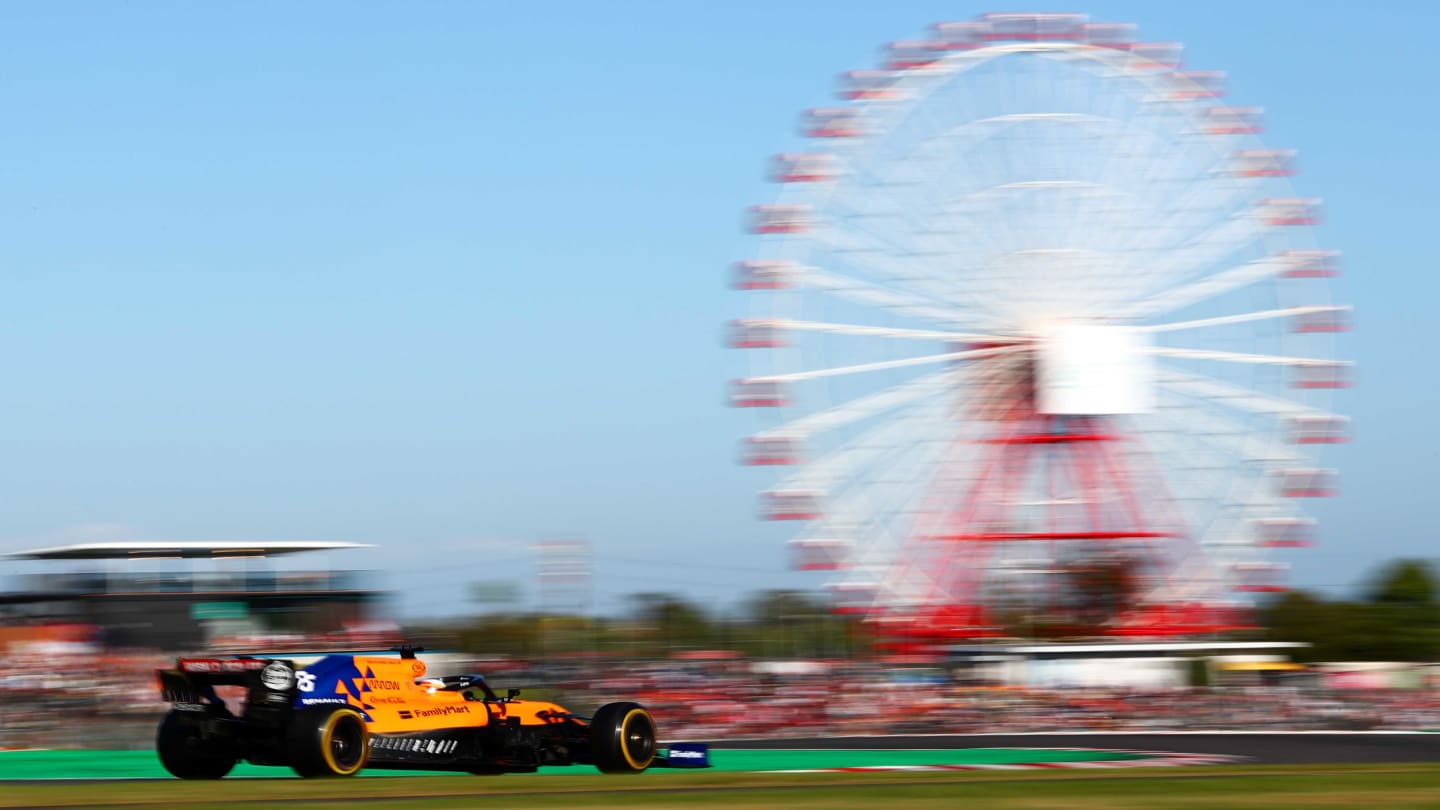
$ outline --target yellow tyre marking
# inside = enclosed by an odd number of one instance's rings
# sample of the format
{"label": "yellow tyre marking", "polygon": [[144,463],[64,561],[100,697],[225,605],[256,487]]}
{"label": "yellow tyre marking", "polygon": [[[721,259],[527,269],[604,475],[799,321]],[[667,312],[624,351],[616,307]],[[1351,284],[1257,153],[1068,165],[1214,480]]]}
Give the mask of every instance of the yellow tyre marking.
{"label": "yellow tyre marking", "polygon": [[623,757],[632,768],[638,771],[648,768],[654,758],[655,749],[652,744],[650,755],[642,762],[636,761],[631,755],[628,745],[628,731],[633,717],[642,716],[648,720],[653,732],[654,726],[653,718],[643,709],[637,708],[629,711],[623,719],[620,725],[621,737],[621,744],[620,749]]}
{"label": "yellow tyre marking", "polygon": [[[321,744],[321,752],[327,766],[335,775],[346,776],[352,775],[360,770],[368,759],[368,744],[367,735],[363,733],[364,727],[363,717],[354,711],[346,710],[339,710],[332,714],[328,719],[322,731]],[[335,729],[341,719],[347,716],[355,717],[361,724],[362,732],[360,756],[353,767],[343,767],[335,760],[332,745]]]}

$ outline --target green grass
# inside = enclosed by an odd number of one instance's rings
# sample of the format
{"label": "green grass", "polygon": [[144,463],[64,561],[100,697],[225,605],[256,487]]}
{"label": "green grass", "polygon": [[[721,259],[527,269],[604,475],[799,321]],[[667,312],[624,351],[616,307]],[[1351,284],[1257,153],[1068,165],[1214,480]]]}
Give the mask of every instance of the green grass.
{"label": "green grass", "polygon": [[1122,771],[818,774],[747,774],[728,772],[677,772],[626,777],[587,776],[413,777],[319,781],[285,780],[238,780],[206,783],[171,781],[92,784],[10,784],[0,791],[0,807],[221,809],[260,808],[334,808],[353,804],[376,810],[612,807],[619,808],[736,808],[747,810],[845,810],[849,808],[1005,808],[1082,810],[1196,808],[1431,808],[1440,807],[1440,765],[1430,764],[1204,767]]}
{"label": "green grass", "polygon": [[[1080,749],[971,748],[967,749],[879,750],[711,750],[714,770],[743,772],[887,765],[980,764],[1009,764],[1033,762],[1111,761],[1140,759],[1144,755],[1122,752]],[[169,778],[153,751],[36,750],[0,752],[0,780]],[[232,772],[231,777],[260,778],[295,778],[289,768],[239,763]],[[596,773],[592,766],[549,767],[542,769],[542,775],[572,774],[587,775]],[[414,776],[414,772],[369,769],[362,774],[367,777],[389,777]]]}

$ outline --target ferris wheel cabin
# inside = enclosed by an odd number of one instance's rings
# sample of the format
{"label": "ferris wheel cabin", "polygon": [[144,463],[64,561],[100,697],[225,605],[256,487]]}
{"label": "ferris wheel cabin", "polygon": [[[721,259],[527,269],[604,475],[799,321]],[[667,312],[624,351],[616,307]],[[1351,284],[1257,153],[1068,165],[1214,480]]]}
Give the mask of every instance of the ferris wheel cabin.
{"label": "ferris wheel cabin", "polygon": [[741,290],[774,290],[790,288],[799,270],[792,262],[782,261],[748,260],[737,262],[734,266],[732,276],[732,287]]}
{"label": "ferris wheel cabin", "polygon": [[792,234],[809,230],[813,223],[809,205],[769,204],[752,206],[750,210],[750,230],[757,234]]}
{"label": "ferris wheel cabin", "polygon": [[1335,389],[1350,387],[1350,367],[1347,363],[1333,362],[1317,362],[1292,367],[1292,386],[1301,389]]}
{"label": "ferris wheel cabin", "polygon": [[1090,22],[1081,26],[1081,32],[1080,41],[1092,46],[1099,47],[1128,50],[1135,44],[1138,33],[1138,26],[1132,23]]}
{"label": "ferris wheel cabin", "polygon": [[1199,115],[1202,132],[1209,135],[1238,135],[1257,134],[1262,131],[1263,109],[1255,106],[1246,107],[1212,107],[1202,110]]}
{"label": "ferris wheel cabin", "polygon": [[761,504],[761,516],[768,520],[814,520],[820,517],[823,493],[811,490],[777,490],[764,493]]}
{"label": "ferris wheel cabin", "polygon": [[1349,311],[1348,307],[1333,306],[1314,309],[1291,316],[1290,323],[1290,331],[1294,333],[1336,333],[1349,331],[1349,324],[1346,316]]}
{"label": "ferris wheel cabin", "polygon": [[826,571],[839,570],[845,567],[850,557],[852,546],[850,542],[838,539],[812,538],[803,538],[789,541],[788,546],[791,552],[791,565],[795,570],[810,571]]}
{"label": "ferris wheel cabin", "polygon": [[900,97],[899,91],[893,87],[895,72],[880,70],[854,70],[842,74],[839,95],[843,98],[853,100],[892,100]]}
{"label": "ferris wheel cabin", "polygon": [[1222,97],[1225,93],[1225,73],[1220,71],[1175,71],[1168,76],[1172,88],[1166,92],[1166,99],[1171,100],[1189,100]]}
{"label": "ferris wheel cabin", "polygon": [[988,42],[1012,41],[1029,42],[1081,41],[1085,33],[1084,25],[1088,19],[1084,14],[1061,13],[988,13],[980,15],[979,20],[984,27],[980,35],[981,39]]}
{"label": "ferris wheel cabin", "polygon": [[1336,495],[1338,490],[1338,474],[1334,469],[1316,468],[1291,468],[1277,471],[1276,475],[1281,495],[1288,498],[1303,498],[1332,497]]}
{"label": "ferris wheel cabin", "polygon": [[788,404],[786,385],[780,381],[757,379],[742,379],[731,382],[730,403],[732,407],[764,407],[768,408],[783,407]]}
{"label": "ferris wheel cabin", "polygon": [[777,155],[772,159],[770,177],[774,182],[789,183],[822,182],[834,179],[837,169],[836,156],[826,153],[787,153]]}
{"label": "ferris wheel cabin", "polygon": [[1331,278],[1339,275],[1337,264],[1339,251],[1331,250],[1289,250],[1281,253],[1280,258],[1288,265],[1283,275],[1288,278]]}
{"label": "ferris wheel cabin", "polygon": [[806,137],[823,138],[855,138],[864,135],[860,111],[854,108],[839,107],[841,108],[818,108],[807,110],[802,119],[802,132]]}
{"label": "ferris wheel cabin", "polygon": [[1257,545],[1267,548],[1308,547],[1313,545],[1316,532],[1316,524],[1314,520],[1303,518],[1260,518],[1252,521],[1252,526],[1257,538]]}
{"label": "ferris wheel cabin", "polygon": [[934,67],[943,57],[947,47],[944,41],[932,40],[893,41],[885,47],[884,65],[891,71],[919,71]]}
{"label": "ferris wheel cabin", "polygon": [[840,582],[827,585],[826,589],[830,596],[834,611],[841,614],[863,614],[875,609],[880,589],[877,584],[869,582]]}
{"label": "ferris wheel cabin", "polygon": [[1260,201],[1255,209],[1258,215],[1269,226],[1309,226],[1319,223],[1321,201],[1317,198],[1271,198]]}
{"label": "ferris wheel cabin", "polygon": [[1286,177],[1295,175],[1294,166],[1295,150],[1259,149],[1238,150],[1231,156],[1229,172],[1233,176],[1247,178],[1272,177]]}
{"label": "ferris wheel cabin", "polygon": [[1234,584],[1233,591],[1249,593],[1278,593],[1288,590],[1283,582],[1290,567],[1286,564],[1270,562],[1243,562],[1231,565],[1231,572]]}
{"label": "ferris wheel cabin", "polygon": [[729,323],[727,344],[732,348],[779,348],[785,346],[784,331],[781,327],[767,321],[752,319],[739,319]]}
{"label": "ferris wheel cabin", "polygon": [[1295,415],[1289,418],[1290,441],[1296,444],[1338,444],[1348,441],[1348,432],[1349,418],[1331,415]]}
{"label": "ferris wheel cabin", "polygon": [[1183,52],[1183,45],[1175,42],[1136,42],[1126,48],[1134,58],[1130,65],[1131,70],[1146,71],[1163,71],[1172,70],[1180,66]]}
{"label": "ferris wheel cabin", "polygon": [[795,465],[801,462],[803,454],[800,439],[788,436],[762,436],[746,438],[742,443],[741,463],[750,466],[784,466]]}

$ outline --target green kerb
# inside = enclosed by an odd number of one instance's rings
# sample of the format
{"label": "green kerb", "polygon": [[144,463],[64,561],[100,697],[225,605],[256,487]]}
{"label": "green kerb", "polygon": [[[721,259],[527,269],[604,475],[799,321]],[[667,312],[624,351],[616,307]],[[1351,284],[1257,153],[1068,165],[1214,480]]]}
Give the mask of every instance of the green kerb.
{"label": "green kerb", "polygon": [[[721,749],[711,750],[712,770],[740,772],[905,765],[973,765],[1135,760],[1146,756],[1142,754],[1093,750],[983,748],[979,749],[863,750],[739,750]],[[153,751],[44,751],[0,751],[0,780],[113,779],[168,778]],[[256,766],[241,763],[232,773],[232,777],[288,777],[292,775],[288,768]],[[557,774],[595,773],[589,766],[543,768],[540,773]],[[416,775],[414,771],[366,770],[364,776],[395,776]]]}

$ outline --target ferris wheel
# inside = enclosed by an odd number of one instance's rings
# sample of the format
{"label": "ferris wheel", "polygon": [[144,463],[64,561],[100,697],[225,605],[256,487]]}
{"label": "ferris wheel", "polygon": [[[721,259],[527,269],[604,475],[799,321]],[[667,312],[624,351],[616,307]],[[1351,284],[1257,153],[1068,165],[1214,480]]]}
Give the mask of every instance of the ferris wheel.
{"label": "ferris wheel", "polygon": [[1134,25],[1097,23],[1072,14],[989,14],[967,22],[936,24],[927,40],[890,43],[880,68],[843,74],[837,106],[808,110],[801,125],[812,147],[772,159],[779,199],[748,212],[759,255],[736,265],[733,283],[748,299],[748,316],[730,323],[729,343],[748,354],[749,373],[731,384],[730,404],[759,410],[765,424],[743,442],[742,461],[780,472],[760,497],[762,517],[796,523],[792,558],[800,569],[825,571],[836,606],[930,638],[993,634],[998,606],[1052,589],[1060,564],[1080,556],[1124,553],[1144,571],[1143,590],[1109,628],[1114,634],[1177,635],[1236,627],[1236,611],[1261,591],[1283,590],[1283,548],[1310,544],[1316,524],[1301,509],[1304,499],[1334,494],[1336,472],[1321,465],[1318,451],[1347,437],[1347,420],[1330,406],[1329,395],[1348,384],[1350,363],[1337,359],[1334,334],[1347,328],[1348,310],[1328,298],[1337,256],[1313,243],[1320,202],[1291,191],[1295,153],[1262,146],[1259,108],[1225,104],[1221,73],[1180,69],[1180,45],[1136,41]]}

